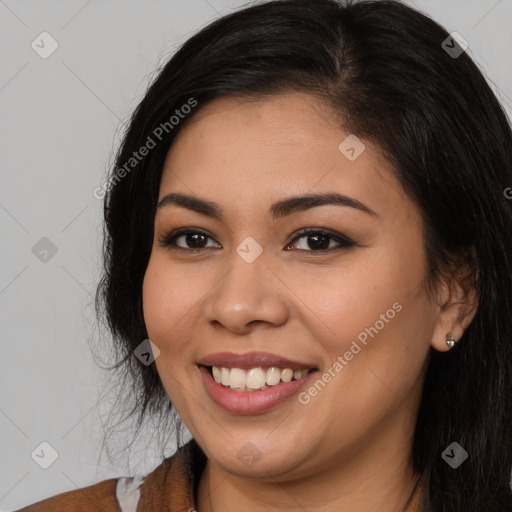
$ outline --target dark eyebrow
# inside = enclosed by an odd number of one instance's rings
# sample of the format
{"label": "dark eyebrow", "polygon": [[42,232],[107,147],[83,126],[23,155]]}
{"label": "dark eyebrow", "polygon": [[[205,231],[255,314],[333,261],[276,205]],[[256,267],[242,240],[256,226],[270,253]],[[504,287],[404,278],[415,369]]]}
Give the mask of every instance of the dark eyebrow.
{"label": "dark eyebrow", "polygon": [[[310,194],[290,197],[272,204],[269,210],[269,214],[276,220],[291,214],[309,209],[313,207],[325,205],[335,205],[349,207],[359,210],[374,217],[379,217],[376,213],[364,204],[354,198],[342,194],[334,193],[324,193],[322,194]],[[178,193],[170,193],[163,197],[159,202],[157,208],[159,209],[168,205],[176,205],[219,220],[223,221],[223,210],[217,203],[194,196]]]}

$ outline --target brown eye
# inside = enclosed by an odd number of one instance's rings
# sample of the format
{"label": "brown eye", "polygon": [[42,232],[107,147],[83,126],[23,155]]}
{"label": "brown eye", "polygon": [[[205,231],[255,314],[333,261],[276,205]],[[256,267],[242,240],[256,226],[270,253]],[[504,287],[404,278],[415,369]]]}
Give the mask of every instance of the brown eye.
{"label": "brown eye", "polygon": [[[159,240],[161,246],[176,249],[191,250],[189,251],[199,250],[211,247],[206,245],[208,240],[212,237],[207,232],[198,228],[181,228],[166,235],[163,239]],[[177,241],[183,239],[183,242],[177,243]]]}
{"label": "brown eye", "polygon": [[[342,248],[348,248],[356,245],[353,241],[338,233],[323,229],[308,229],[294,233],[295,238],[292,243],[288,244],[287,248],[292,247],[297,240],[305,239],[303,246],[298,248],[298,250],[316,253],[317,252],[326,252]],[[334,242],[334,246],[332,246],[332,242]]]}
{"label": "brown eye", "polygon": [[181,238],[184,237],[185,243],[191,248],[203,248],[205,245],[207,237],[205,235],[196,233],[191,233],[187,234],[183,234],[175,239],[177,240]]}
{"label": "brown eye", "polygon": [[[322,228],[315,229],[305,229],[294,233],[295,238],[284,249],[289,250],[294,246],[298,240],[305,239],[302,247],[298,247],[297,250],[313,253],[323,253],[354,246],[355,244],[352,240],[336,232]],[[208,240],[214,240],[207,232],[199,228],[181,228],[168,233],[165,237],[159,241],[162,247],[193,252],[220,246],[216,241],[213,245],[208,245]]]}

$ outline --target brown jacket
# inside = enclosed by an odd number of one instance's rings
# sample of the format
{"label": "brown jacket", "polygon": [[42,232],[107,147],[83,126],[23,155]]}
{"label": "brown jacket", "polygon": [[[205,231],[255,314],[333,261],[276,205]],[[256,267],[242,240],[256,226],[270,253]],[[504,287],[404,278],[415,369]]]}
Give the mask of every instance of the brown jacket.
{"label": "brown jacket", "polygon": [[[206,461],[204,453],[193,439],[172,456],[164,460],[155,470],[143,477],[125,477],[109,479],[87,487],[63,493],[18,510],[17,512],[174,512],[195,512],[195,497],[198,483]],[[421,501],[427,490],[425,478],[417,488],[412,501],[405,512],[421,512]]]}
{"label": "brown jacket", "polygon": [[108,479],[87,487],[66,492],[36,503],[16,512],[155,512],[194,512],[194,502],[195,490],[206,461],[205,455],[195,441],[191,440],[172,456],[164,460],[155,470],[143,477],[125,477]]}

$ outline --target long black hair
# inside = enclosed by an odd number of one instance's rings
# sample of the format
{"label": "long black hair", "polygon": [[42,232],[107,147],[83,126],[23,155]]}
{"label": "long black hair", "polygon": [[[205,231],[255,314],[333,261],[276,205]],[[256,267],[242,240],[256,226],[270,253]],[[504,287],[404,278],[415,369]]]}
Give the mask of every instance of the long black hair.
{"label": "long black hair", "polygon": [[[164,159],[176,135],[203,105],[216,98],[234,96],[257,99],[288,91],[308,92],[326,103],[339,120],[340,128],[375,143],[392,165],[403,188],[420,209],[425,227],[425,247],[428,260],[428,282],[434,290],[443,272],[456,271],[455,263],[472,265],[479,302],[477,313],[454,350],[443,353],[431,349],[413,444],[414,469],[429,477],[428,510],[448,512],[502,512],[512,510],[511,470],[512,458],[512,233],[512,134],[508,117],[474,61],[443,27],[422,13],[397,1],[273,0],[251,5],[214,21],[185,42],[160,71],[132,116],[104,190],[104,272],[95,297],[98,314],[112,332],[118,358],[115,368],[131,379],[134,394],[131,414],[137,414],[139,426],[147,415],[168,416],[173,410],[154,365],[146,365],[134,356],[134,350],[148,337],[142,311],[142,283],[151,252],[155,214]],[[455,470],[440,455],[454,441],[468,452],[469,458]]]}

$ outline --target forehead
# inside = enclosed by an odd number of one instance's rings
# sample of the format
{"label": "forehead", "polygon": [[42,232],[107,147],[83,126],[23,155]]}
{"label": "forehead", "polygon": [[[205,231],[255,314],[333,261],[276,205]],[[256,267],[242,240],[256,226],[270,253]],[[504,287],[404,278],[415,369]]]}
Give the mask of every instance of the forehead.
{"label": "forehead", "polygon": [[[367,141],[359,141],[339,127],[333,114],[316,97],[302,93],[285,93],[256,100],[243,98],[224,98],[215,100],[198,110],[177,136],[167,155],[161,182],[160,197],[172,191],[192,192],[203,197],[230,198],[230,204],[248,204],[257,201],[270,203],[273,199],[301,193],[334,191],[353,196],[366,203],[371,203],[374,210],[385,209],[399,201],[408,201],[393,173],[391,167],[376,147]],[[359,156],[350,160],[343,151],[347,144],[354,146]]]}

